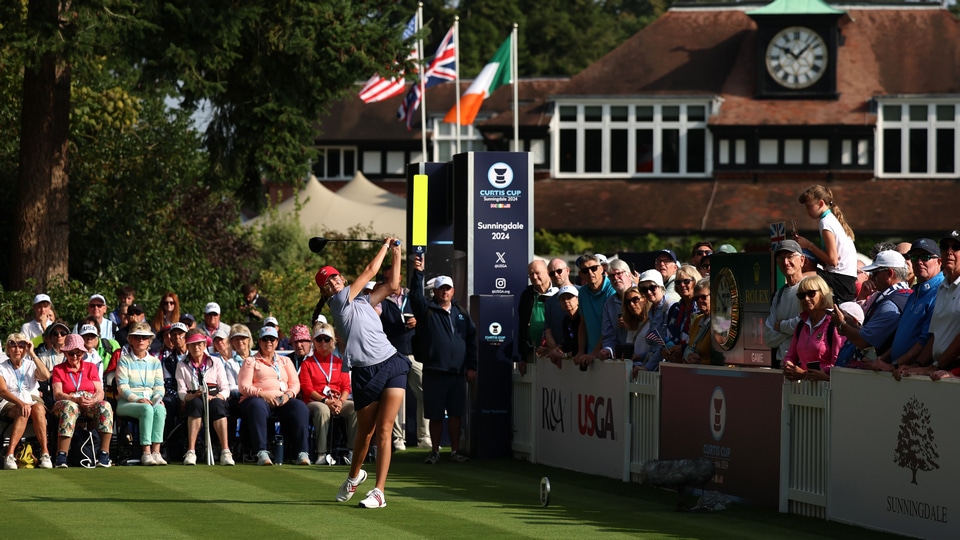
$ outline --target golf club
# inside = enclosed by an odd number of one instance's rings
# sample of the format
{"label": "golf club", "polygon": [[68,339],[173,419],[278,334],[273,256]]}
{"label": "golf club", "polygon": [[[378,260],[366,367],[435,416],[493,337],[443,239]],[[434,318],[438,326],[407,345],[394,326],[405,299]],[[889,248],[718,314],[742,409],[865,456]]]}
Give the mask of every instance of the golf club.
{"label": "golf club", "polygon": [[[319,253],[323,251],[328,242],[380,242],[382,239],[329,239],[321,237],[314,237],[309,240],[309,249],[315,253]],[[395,245],[399,246],[401,244],[399,240],[395,240]]]}

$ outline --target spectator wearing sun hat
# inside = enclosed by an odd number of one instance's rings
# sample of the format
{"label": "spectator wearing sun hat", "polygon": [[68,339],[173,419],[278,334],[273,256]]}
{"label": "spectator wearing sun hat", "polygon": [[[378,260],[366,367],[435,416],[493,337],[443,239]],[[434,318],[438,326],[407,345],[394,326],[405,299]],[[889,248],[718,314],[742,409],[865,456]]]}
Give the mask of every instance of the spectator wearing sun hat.
{"label": "spectator wearing sun hat", "polygon": [[55,320],[55,316],[52,305],[51,299],[49,295],[41,293],[36,295],[33,300],[32,308],[34,315],[33,319],[23,324],[20,332],[26,335],[30,341],[34,341],[34,345],[39,344],[34,338],[41,338],[47,327]]}
{"label": "spectator wearing sun hat", "polygon": [[154,334],[149,324],[142,322],[133,326],[129,333],[130,344],[122,349],[116,368],[117,400],[117,415],[137,418],[139,424],[140,442],[142,450],[141,465],[167,465],[160,453],[163,440],[166,415],[166,408],[163,403],[165,390],[162,366],[158,358],[149,354],[148,349]]}
{"label": "spectator wearing sun hat", "polygon": [[208,428],[215,432],[221,446],[220,465],[231,466],[235,464],[228,443],[227,428],[229,386],[222,360],[206,353],[206,338],[199,329],[189,331],[185,338],[188,354],[177,366],[176,378],[179,398],[184,407],[184,413],[187,418],[186,452],[183,461],[184,465],[196,465],[197,461],[195,447],[204,414],[204,396],[207,400],[210,424]]}
{"label": "spectator wearing sun hat", "polygon": [[309,328],[305,325],[299,324],[291,327],[289,340],[292,351],[287,356],[293,361],[296,368],[299,371],[302,364],[305,359],[310,356],[312,348],[312,341]]}
{"label": "spectator wearing sun hat", "polygon": [[26,429],[28,422],[32,422],[42,453],[39,462],[39,468],[53,468],[47,445],[46,409],[40,396],[39,383],[49,379],[50,373],[33,351],[33,345],[24,333],[13,333],[8,336],[5,349],[8,357],[0,363],[0,403],[0,416],[11,421],[10,441],[3,463],[4,469],[17,469],[14,451],[16,446],[15,441],[19,441]]}

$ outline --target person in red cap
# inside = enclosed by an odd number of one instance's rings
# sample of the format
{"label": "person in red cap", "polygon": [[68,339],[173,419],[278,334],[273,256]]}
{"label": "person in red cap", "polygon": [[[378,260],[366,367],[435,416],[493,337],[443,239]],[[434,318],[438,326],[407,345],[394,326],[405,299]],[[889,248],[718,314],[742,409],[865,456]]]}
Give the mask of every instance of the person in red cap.
{"label": "person in red cap", "polygon": [[[338,335],[345,341],[342,357],[351,367],[352,387],[358,424],[351,467],[348,476],[339,489],[336,500],[342,503],[352,498],[358,486],[367,479],[367,473],[361,468],[374,434],[377,436],[376,485],[359,504],[360,508],[380,508],[386,506],[383,490],[391,461],[393,424],[403,401],[410,361],[389,342],[377,313],[373,308],[399,287],[402,254],[397,238],[386,238],[382,247],[352,283],[347,283],[335,268],[326,265],[317,272],[316,281],[322,292],[323,297],[318,307],[328,302]],[[393,253],[392,265],[384,274],[386,284],[377,287],[367,295],[361,294],[368,283],[379,273],[388,251]]]}

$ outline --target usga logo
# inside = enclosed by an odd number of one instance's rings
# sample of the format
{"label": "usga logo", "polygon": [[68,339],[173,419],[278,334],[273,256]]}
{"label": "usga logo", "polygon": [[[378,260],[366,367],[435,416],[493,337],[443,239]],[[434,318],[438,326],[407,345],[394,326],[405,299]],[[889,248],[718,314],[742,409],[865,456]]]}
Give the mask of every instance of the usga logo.
{"label": "usga logo", "polygon": [[487,176],[489,182],[495,189],[504,189],[510,185],[514,178],[514,173],[511,167],[507,164],[503,162],[497,162],[488,169]]}

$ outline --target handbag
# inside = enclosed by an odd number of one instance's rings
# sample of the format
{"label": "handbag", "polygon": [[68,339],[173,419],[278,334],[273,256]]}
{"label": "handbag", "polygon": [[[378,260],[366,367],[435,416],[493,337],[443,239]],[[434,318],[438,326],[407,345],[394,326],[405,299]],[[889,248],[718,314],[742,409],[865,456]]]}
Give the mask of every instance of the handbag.
{"label": "handbag", "polygon": [[20,469],[31,469],[35,467],[36,459],[33,453],[32,445],[24,441],[19,444],[15,452],[15,458]]}

